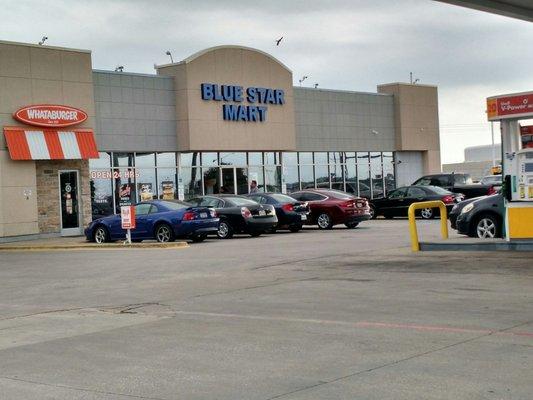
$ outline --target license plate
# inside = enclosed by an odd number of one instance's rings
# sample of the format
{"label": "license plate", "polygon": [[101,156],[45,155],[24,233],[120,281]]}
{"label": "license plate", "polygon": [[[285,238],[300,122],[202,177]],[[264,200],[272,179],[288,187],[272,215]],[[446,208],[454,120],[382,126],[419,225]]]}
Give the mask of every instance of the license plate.
{"label": "license plate", "polygon": [[208,214],[207,216],[207,213],[203,212],[201,213],[200,214],[200,218],[207,218]]}
{"label": "license plate", "polygon": [[301,220],[303,221],[307,220],[307,216],[305,215],[301,215]]}
{"label": "license plate", "polygon": [[260,216],[265,216],[266,215],[266,211],[264,210],[260,210],[259,213]]}

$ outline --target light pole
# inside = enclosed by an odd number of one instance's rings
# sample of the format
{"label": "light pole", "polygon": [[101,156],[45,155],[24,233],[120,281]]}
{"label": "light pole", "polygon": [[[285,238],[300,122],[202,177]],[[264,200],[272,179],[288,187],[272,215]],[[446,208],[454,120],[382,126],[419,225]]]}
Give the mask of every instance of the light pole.
{"label": "light pole", "polygon": [[491,121],[491,128],[492,146],[492,166],[494,167],[496,166],[495,153],[495,148],[494,129],[494,121]]}

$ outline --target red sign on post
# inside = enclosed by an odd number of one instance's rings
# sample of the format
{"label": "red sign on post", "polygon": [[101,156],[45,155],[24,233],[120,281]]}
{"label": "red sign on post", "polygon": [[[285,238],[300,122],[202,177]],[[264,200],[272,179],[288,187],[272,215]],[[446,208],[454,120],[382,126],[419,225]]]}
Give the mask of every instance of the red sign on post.
{"label": "red sign on post", "polygon": [[135,216],[135,211],[134,206],[121,206],[121,221],[122,229],[135,229],[136,225]]}
{"label": "red sign on post", "polygon": [[533,117],[533,92],[527,92],[529,93],[524,93],[500,96],[492,97],[487,99],[487,112],[488,120],[491,121],[503,119]]}
{"label": "red sign on post", "polygon": [[75,125],[84,122],[87,118],[87,114],[83,111],[72,107],[60,105],[34,105],[21,108],[13,114],[13,117],[19,121],[26,124],[43,127],[63,127]]}

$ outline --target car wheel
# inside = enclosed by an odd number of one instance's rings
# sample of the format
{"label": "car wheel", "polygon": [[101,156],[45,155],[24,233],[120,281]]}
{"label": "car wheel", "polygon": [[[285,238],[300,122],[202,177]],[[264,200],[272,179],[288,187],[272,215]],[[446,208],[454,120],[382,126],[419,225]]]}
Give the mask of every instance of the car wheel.
{"label": "car wheel", "polygon": [[302,226],[300,225],[295,225],[297,226],[293,226],[289,227],[290,232],[295,233],[299,232],[302,228]]}
{"label": "car wheel", "polygon": [[323,213],[319,215],[317,219],[317,222],[319,229],[331,229],[333,225],[333,223],[331,218],[327,213]]}
{"label": "car wheel", "polygon": [[370,205],[370,213],[371,219],[375,219],[377,218],[377,214],[374,206],[372,205]]}
{"label": "car wheel", "polygon": [[347,222],[349,223],[345,223],[345,225],[348,229],[352,229],[356,228],[359,224],[359,222]]}
{"label": "car wheel", "polygon": [[198,234],[200,235],[195,235],[191,237],[192,241],[195,243],[199,243],[204,241],[207,237],[207,235],[205,234]]}
{"label": "car wheel", "polygon": [[218,228],[217,234],[218,238],[223,239],[230,239],[233,235],[233,229],[229,223],[225,221],[221,221],[219,225],[219,230]]}
{"label": "car wheel", "polygon": [[174,241],[174,235],[171,227],[167,224],[161,224],[156,228],[155,237],[158,243],[165,243],[169,242]]}
{"label": "car wheel", "polygon": [[426,208],[422,209],[420,214],[423,219],[432,219],[434,216],[434,210],[431,208]]}
{"label": "car wheel", "polygon": [[477,220],[475,227],[475,236],[479,238],[495,238],[499,236],[499,221],[494,216],[490,215],[481,215]]}
{"label": "car wheel", "polygon": [[95,231],[93,237],[94,242],[98,244],[102,244],[106,242],[109,242],[109,236],[108,232],[106,228],[102,226],[99,226]]}

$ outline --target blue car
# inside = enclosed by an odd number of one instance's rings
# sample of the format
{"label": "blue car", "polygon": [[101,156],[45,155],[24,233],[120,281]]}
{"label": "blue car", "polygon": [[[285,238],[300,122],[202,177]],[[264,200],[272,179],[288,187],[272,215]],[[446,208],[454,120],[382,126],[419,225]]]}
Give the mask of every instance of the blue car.
{"label": "blue car", "polygon": [[[205,240],[208,234],[217,234],[219,223],[219,218],[214,210],[206,207],[195,207],[190,204],[183,202],[174,201],[154,200],[139,203],[135,205],[135,214],[136,228],[131,230],[132,241],[137,242],[144,240],[156,240],[160,242],[171,242],[178,238],[187,239],[197,242]],[[127,231],[121,228],[121,215],[112,215],[97,219],[91,222],[85,230],[85,235],[88,241],[103,243],[118,240],[125,240]]]}

